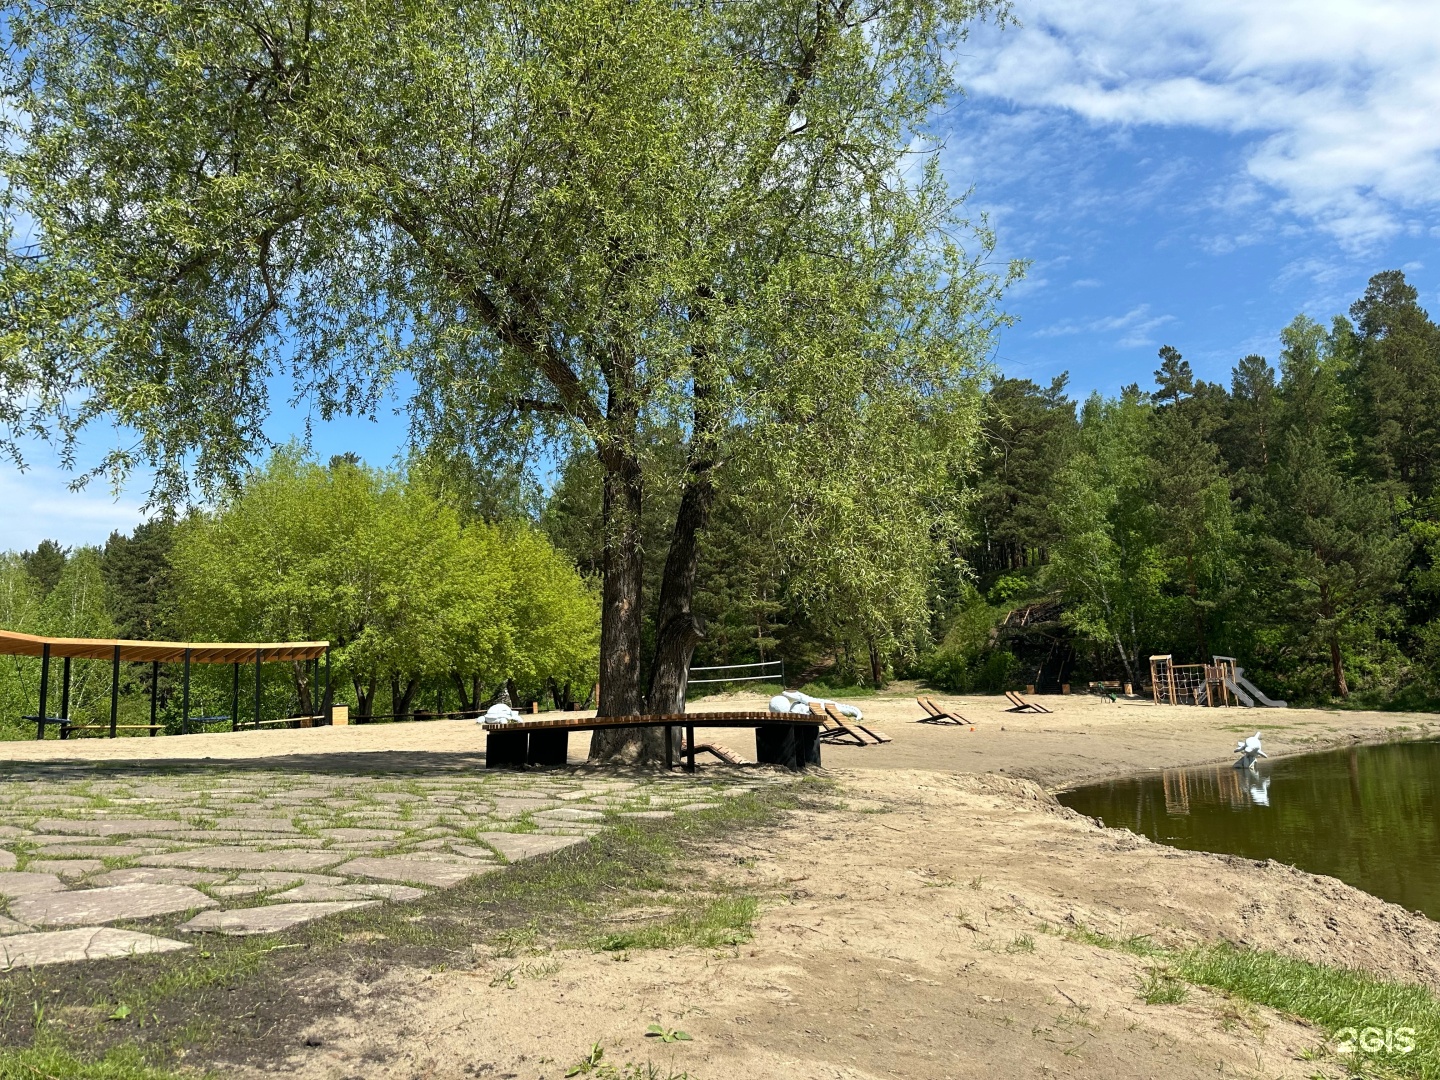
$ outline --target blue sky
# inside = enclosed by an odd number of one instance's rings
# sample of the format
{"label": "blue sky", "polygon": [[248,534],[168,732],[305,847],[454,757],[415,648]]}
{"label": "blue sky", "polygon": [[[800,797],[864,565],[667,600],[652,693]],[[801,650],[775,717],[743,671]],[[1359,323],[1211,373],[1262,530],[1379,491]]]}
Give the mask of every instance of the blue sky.
{"label": "blue sky", "polygon": [[[1007,307],[1021,321],[1003,336],[996,359],[1003,372],[1043,382],[1068,369],[1073,393],[1113,393],[1129,381],[1149,385],[1161,343],[1179,347],[1201,377],[1228,382],[1233,363],[1250,351],[1275,358],[1278,331],[1300,312],[1324,321],[1346,309],[1376,270],[1403,268],[1433,314],[1440,310],[1440,5],[1430,0],[1111,0],[1018,0],[1019,27],[981,27],[959,51],[959,68],[967,93],[937,120],[944,168],[956,190],[972,187],[971,210],[986,213],[999,234],[1000,257],[1031,260],[1030,276],[1010,294]],[[53,456],[36,446],[30,472],[0,471],[0,549],[24,549],[49,535],[67,544],[94,543],[139,521],[144,477],[116,499],[99,487],[71,494]],[[343,420],[315,427],[315,449],[321,456],[352,449],[375,464],[389,462],[404,443],[404,420],[389,416],[377,423]],[[304,411],[282,410],[271,421],[270,434],[281,441],[304,429]]]}

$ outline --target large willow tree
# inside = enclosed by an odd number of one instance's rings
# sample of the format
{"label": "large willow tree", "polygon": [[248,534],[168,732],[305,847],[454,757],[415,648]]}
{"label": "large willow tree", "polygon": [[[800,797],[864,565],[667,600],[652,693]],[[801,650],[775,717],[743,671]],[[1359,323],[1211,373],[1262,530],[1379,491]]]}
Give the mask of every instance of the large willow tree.
{"label": "large willow tree", "polygon": [[[925,125],[954,92],[949,55],[973,19],[1004,14],[996,0],[206,0],[24,0],[12,6],[3,160],[12,229],[4,270],[3,402],[12,430],[45,429],[73,441],[92,418],[112,418],[137,435],[101,468],[154,467],[161,498],[182,499],[191,484],[226,485],[263,446],[268,388],[283,371],[319,413],[371,410],[396,390],[407,398],[417,443],[483,457],[526,459],[545,440],[594,453],[605,475],[601,711],[614,716],[683,709],[686,668],[701,629],[691,611],[698,538],[729,460],[745,457],[747,474],[796,491],[793,514],[811,513],[827,442],[862,446],[888,470],[919,453],[904,475],[937,477],[971,431],[969,382],[989,347],[1000,282],[987,268],[990,235],[964,219],[936,169]],[[643,440],[665,424],[684,430],[687,467],[667,552],[642,552]],[[654,657],[641,660],[642,557],[664,558]],[[596,739],[595,754],[654,755],[657,737],[626,728]],[[891,439],[898,410],[941,437]]]}

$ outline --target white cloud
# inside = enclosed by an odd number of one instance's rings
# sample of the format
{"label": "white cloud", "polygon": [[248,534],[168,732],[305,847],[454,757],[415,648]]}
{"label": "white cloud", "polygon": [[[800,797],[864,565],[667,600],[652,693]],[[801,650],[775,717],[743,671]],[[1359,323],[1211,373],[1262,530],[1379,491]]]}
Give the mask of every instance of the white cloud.
{"label": "white cloud", "polygon": [[49,467],[37,466],[21,474],[9,465],[0,469],[0,505],[9,510],[0,519],[0,550],[31,550],[43,539],[53,539],[67,547],[103,544],[114,529],[129,533],[144,519],[138,499],[126,492],[117,499],[100,483],[78,492],[70,491],[68,485],[74,475]]}
{"label": "white cloud", "polygon": [[1016,9],[1024,27],[974,34],[962,62],[962,78],[971,94],[997,96],[1025,108],[1069,110],[1096,124],[1188,126],[1250,138],[1238,186],[1258,182],[1279,195],[1280,208],[1319,224],[1355,250],[1396,235],[1430,228],[1440,201],[1440,25],[1440,4],[1425,0],[1118,0],[1102,5],[1076,0],[1021,0]]}
{"label": "white cloud", "polygon": [[1143,347],[1159,343],[1152,336],[1152,331],[1175,320],[1173,315],[1151,316],[1149,304],[1141,304],[1120,315],[1098,317],[1086,320],[1067,320],[1036,331],[1033,336],[1039,338],[1048,338],[1084,334],[1096,335],[1121,334],[1114,344],[1123,348]]}

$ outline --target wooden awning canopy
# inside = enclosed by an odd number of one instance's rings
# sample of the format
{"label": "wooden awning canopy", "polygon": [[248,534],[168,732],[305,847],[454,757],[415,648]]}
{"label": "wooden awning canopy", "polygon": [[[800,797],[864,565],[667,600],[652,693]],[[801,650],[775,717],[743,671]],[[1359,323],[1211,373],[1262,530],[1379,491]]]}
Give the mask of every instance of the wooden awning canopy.
{"label": "wooden awning canopy", "polygon": [[0,655],[41,657],[47,644],[51,658],[78,658],[112,660],[118,647],[120,661],[138,662],[183,663],[188,649],[191,663],[223,664],[308,660],[324,657],[330,642],[240,643],[195,643],[46,637],[0,630]]}

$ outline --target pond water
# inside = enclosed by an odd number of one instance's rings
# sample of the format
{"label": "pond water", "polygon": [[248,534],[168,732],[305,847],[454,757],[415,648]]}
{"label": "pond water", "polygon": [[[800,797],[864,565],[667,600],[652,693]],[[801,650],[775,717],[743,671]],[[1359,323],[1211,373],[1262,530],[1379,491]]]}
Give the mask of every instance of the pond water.
{"label": "pond water", "polygon": [[1178,848],[1235,854],[1254,859],[1274,859],[1314,873],[1330,875],[1377,896],[1440,920],[1440,741],[1422,741],[1358,747],[1260,762],[1257,771],[1224,766],[1180,769],[1084,787],[1059,794],[1059,801],[1079,812]]}

